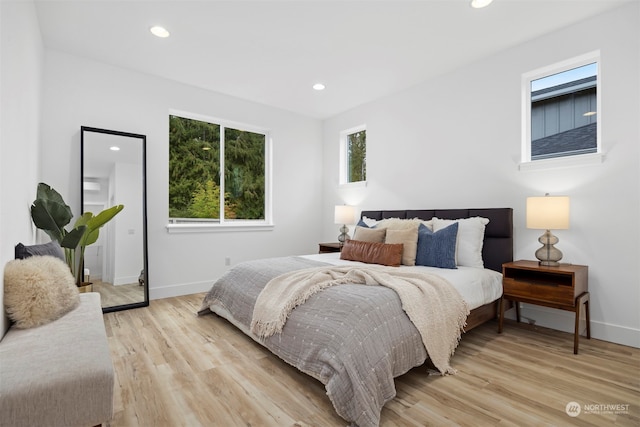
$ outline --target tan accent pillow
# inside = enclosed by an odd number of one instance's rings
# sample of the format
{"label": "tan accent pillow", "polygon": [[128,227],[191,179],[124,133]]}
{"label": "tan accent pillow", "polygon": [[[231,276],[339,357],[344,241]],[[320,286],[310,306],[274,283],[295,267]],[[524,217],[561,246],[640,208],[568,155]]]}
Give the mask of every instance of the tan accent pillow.
{"label": "tan accent pillow", "polygon": [[377,264],[396,267],[401,265],[403,248],[403,244],[390,244],[352,240],[347,240],[342,249],[340,258],[346,260],[358,261],[366,263]]}
{"label": "tan accent pillow", "polygon": [[6,264],[4,272],[4,303],[9,318],[14,321],[17,328],[29,328],[42,325],[53,321],[61,317],[79,304],[79,294],[74,278],[65,262],[53,256],[33,256],[25,259],[11,260]]}
{"label": "tan accent pillow", "polygon": [[385,243],[390,244],[402,244],[403,246],[402,264],[414,267],[416,259],[418,236],[418,228],[398,229],[387,229],[385,240]]}
{"label": "tan accent pillow", "polygon": [[356,226],[353,238],[351,239],[355,240],[369,242],[384,243],[386,234],[386,229],[375,229],[358,226]]}

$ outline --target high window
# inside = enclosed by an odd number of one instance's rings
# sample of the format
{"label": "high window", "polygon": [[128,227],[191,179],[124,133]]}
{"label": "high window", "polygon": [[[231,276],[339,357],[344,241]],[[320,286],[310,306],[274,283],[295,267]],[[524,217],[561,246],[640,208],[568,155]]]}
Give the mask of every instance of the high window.
{"label": "high window", "polygon": [[341,132],[341,162],[340,183],[343,184],[366,182],[366,130],[365,126],[361,126]]}
{"label": "high window", "polygon": [[264,131],[253,129],[248,126],[226,123],[222,121],[183,113],[169,115],[169,213],[170,223],[177,224],[189,223],[212,224],[229,224],[238,225],[242,223],[266,223],[270,220],[269,216],[267,194],[268,160],[268,134]]}
{"label": "high window", "polygon": [[523,79],[525,94],[524,117],[526,121],[523,125],[523,162],[596,153],[600,153],[599,124],[598,61],[593,54],[559,64],[525,75]]}

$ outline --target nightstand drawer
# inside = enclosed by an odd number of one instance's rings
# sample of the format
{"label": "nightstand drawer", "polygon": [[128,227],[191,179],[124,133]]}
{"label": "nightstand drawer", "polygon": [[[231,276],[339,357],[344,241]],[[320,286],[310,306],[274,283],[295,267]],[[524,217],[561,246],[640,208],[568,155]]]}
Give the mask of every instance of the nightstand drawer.
{"label": "nightstand drawer", "polygon": [[511,297],[535,300],[538,301],[544,301],[555,304],[571,307],[575,305],[574,288],[570,285],[549,283],[531,282],[520,279],[519,280],[504,278],[503,283],[505,297]]}
{"label": "nightstand drawer", "polygon": [[329,243],[319,243],[319,252],[320,254],[325,253],[330,253],[341,252],[342,246],[340,243],[336,242],[333,242]]}

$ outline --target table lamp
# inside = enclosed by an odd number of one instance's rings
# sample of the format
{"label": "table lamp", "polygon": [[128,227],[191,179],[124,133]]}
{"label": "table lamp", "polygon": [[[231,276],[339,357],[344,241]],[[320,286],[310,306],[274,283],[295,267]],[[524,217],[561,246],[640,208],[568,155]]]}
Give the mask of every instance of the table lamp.
{"label": "table lamp", "polygon": [[569,221],[570,201],[568,196],[551,196],[547,195],[540,197],[528,197],[526,204],[526,227],[532,229],[541,229],[546,231],[538,240],[543,246],[536,251],[535,255],[541,266],[558,266],[563,255],[561,251],[553,246],[559,242],[559,239],[551,233],[551,229],[569,229]]}
{"label": "table lamp", "polygon": [[352,224],[354,220],[355,210],[353,206],[343,205],[336,205],[334,213],[334,223],[343,225],[340,229],[340,235],[338,236],[338,240],[341,246],[343,245],[346,240],[351,238],[348,234],[349,228],[345,225]]}

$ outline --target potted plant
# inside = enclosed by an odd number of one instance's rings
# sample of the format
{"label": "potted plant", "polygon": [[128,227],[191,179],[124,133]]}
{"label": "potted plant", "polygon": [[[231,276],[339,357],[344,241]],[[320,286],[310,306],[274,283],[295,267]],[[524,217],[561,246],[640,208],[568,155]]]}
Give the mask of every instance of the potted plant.
{"label": "potted plant", "polygon": [[83,268],[85,247],[96,242],[99,236],[99,229],[108,222],[123,209],[124,205],[117,205],[106,209],[96,215],[90,212],[86,212],[77,219],[71,230],[64,229],[73,217],[71,209],[64,201],[61,195],[47,184],[39,183],[36,198],[31,207],[31,215],[34,225],[49,235],[51,239],[57,241],[64,250],[66,261],[76,281],[76,284],[80,289],[83,285]]}

